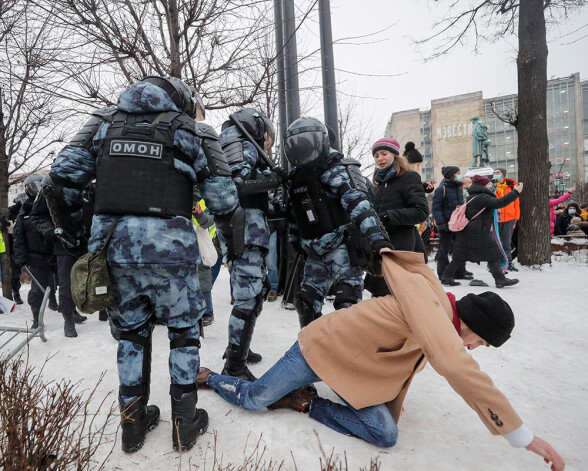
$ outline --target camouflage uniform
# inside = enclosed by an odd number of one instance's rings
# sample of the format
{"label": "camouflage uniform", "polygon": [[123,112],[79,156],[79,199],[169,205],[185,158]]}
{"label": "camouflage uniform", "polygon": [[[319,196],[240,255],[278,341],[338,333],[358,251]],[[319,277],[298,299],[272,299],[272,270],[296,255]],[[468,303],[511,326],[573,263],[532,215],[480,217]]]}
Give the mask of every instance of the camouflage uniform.
{"label": "camouflage uniform", "polygon": [[[332,285],[335,289],[335,298],[334,305],[336,309],[347,307],[361,301],[363,288],[363,269],[359,266],[352,266],[346,240],[346,226],[344,225],[315,239],[300,238],[297,232],[296,223],[291,223],[289,241],[300,245],[307,255],[302,282],[297,297],[305,299],[308,305],[312,306],[315,318],[320,316],[324,300]],[[342,207],[348,212],[349,207],[353,208],[349,214],[351,221],[356,224],[372,246],[377,241],[387,240],[383,230],[376,230],[381,224],[374,213],[368,217],[360,218],[372,209],[367,194],[354,186],[344,165],[336,164],[324,171],[320,177],[320,181],[329,198],[340,199]],[[331,154],[337,151],[331,150]],[[303,322],[301,317],[301,327]]]}
{"label": "camouflage uniform", "polygon": [[[229,345],[228,350],[237,351],[250,342],[256,320],[262,309],[263,300],[268,293],[267,271],[265,259],[268,253],[270,232],[266,215],[262,209],[247,207],[242,201],[241,206],[245,207],[245,232],[243,253],[238,257],[228,260],[228,264],[232,294],[234,298],[234,305],[229,321],[228,331]],[[258,169],[261,163],[257,150],[241,133],[236,126],[230,126],[219,135],[219,142],[223,147],[228,142],[237,138],[241,141],[243,148],[243,161],[234,163],[229,162],[234,179],[239,178],[245,180],[255,173],[264,173]],[[265,170],[266,174],[271,171]],[[251,375],[247,370],[246,374]]]}
{"label": "camouflage uniform", "polygon": [[[169,367],[172,385],[193,385],[196,381],[199,365],[199,352],[198,348],[199,330],[198,322],[204,311],[204,302],[196,274],[196,268],[199,258],[197,239],[189,219],[179,216],[166,218],[127,215],[120,218],[108,247],[107,258],[111,268],[115,290],[113,304],[107,309],[112,321],[124,334],[118,348],[118,367],[120,384],[128,391],[136,387],[137,394],[120,396],[122,401],[129,400],[135,395],[144,394],[148,397],[151,347],[151,333],[156,319],[167,325],[170,341],[179,340],[187,345],[171,349]],[[173,147],[193,160],[192,166],[174,158],[174,168],[198,186],[207,206],[214,215],[230,214],[238,205],[238,195],[231,178],[211,175],[199,182],[195,175],[207,166],[207,159],[201,147],[202,138],[184,129],[178,129],[174,135]],[[51,173],[80,187],[87,187],[96,175],[96,159],[110,123],[102,122],[93,138],[93,145],[89,150],[67,145],[59,154],[52,167]],[[161,88],[145,82],[138,82],[127,88],[120,96],[117,109],[132,114],[152,113],[179,110]],[[89,250],[95,250],[101,247],[114,216],[106,214],[96,214],[93,219]],[[73,204],[81,200],[80,189],[65,187],[62,194],[67,204]]]}

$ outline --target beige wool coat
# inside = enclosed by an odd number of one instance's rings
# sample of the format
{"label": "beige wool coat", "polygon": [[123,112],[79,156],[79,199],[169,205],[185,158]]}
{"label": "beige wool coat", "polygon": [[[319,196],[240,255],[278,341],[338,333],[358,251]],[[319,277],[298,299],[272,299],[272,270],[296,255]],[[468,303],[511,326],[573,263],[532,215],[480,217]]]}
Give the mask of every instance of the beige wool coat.
{"label": "beige wool coat", "polygon": [[392,294],[364,301],[351,307],[323,316],[299,332],[299,342],[302,354],[315,373],[330,387],[356,409],[386,403],[394,419],[398,422],[402,404],[414,375],[424,368],[427,361],[476,412],[493,435],[504,435],[520,427],[523,423],[506,398],[494,385],[490,377],[479,369],[479,365],[467,351],[452,323],[453,312],[450,302],[441,284],[431,269],[425,265],[422,254],[385,249],[383,253],[382,272]]}

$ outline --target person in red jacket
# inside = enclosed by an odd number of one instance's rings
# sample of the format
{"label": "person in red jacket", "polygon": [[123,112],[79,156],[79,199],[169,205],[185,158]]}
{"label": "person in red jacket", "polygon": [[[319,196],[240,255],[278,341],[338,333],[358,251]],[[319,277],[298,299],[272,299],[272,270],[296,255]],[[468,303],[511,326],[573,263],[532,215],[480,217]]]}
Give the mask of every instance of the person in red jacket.
{"label": "person in red jacket", "polygon": [[[507,206],[501,209],[499,215],[499,228],[501,244],[508,258],[508,271],[518,271],[512,261],[512,252],[511,243],[514,230],[520,215],[520,203],[518,198]],[[498,168],[494,170],[494,179],[496,186],[496,195],[499,199],[512,191],[517,182],[511,179],[506,178],[506,169],[502,168]]]}

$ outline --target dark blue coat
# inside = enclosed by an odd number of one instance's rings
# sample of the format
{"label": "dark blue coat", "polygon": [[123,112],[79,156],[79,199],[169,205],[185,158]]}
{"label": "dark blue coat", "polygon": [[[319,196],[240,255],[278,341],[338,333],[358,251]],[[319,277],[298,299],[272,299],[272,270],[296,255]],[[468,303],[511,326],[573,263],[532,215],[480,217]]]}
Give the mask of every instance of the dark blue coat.
{"label": "dark blue coat", "polygon": [[451,217],[451,215],[458,205],[464,204],[463,197],[462,183],[455,180],[448,180],[444,179],[436,189],[433,197],[432,212],[437,225],[448,223]]}

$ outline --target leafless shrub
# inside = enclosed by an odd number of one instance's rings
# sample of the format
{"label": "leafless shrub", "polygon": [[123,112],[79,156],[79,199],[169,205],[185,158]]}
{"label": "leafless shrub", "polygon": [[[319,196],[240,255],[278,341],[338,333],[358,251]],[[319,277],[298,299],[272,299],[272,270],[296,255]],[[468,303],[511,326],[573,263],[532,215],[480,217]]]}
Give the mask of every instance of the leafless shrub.
{"label": "leafless shrub", "polygon": [[101,446],[105,446],[110,442],[114,448],[117,435],[111,436],[105,431],[116,416],[107,396],[96,404],[95,399],[97,389],[103,378],[102,376],[92,391],[86,396],[85,391],[81,391],[79,384],[65,379],[58,381],[45,381],[42,375],[45,364],[40,368],[33,368],[26,359],[21,359],[8,361],[0,358],[0,443],[0,469],[8,471],[37,471],[74,469],[78,470],[103,469],[103,463],[98,463],[94,457]]}

